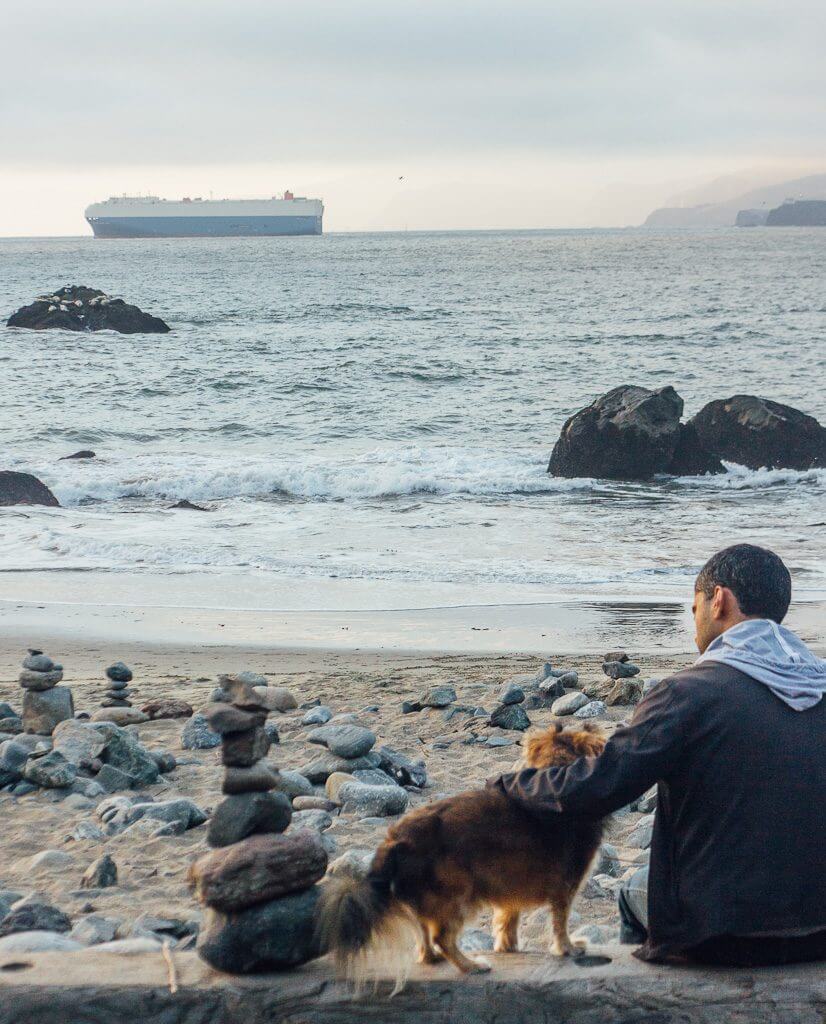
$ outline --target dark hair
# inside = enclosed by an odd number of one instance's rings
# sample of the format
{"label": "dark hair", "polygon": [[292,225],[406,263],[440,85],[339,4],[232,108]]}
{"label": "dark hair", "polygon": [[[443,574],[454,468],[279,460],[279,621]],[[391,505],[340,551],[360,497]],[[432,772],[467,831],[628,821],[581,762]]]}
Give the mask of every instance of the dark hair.
{"label": "dark hair", "polygon": [[725,548],[710,558],[698,574],[695,584],[695,590],[711,598],[717,585],[731,590],[738,602],[743,615],[771,619],[780,624],[787,613],[791,599],[791,577],[787,568],[778,555],[767,549],[744,543]]}

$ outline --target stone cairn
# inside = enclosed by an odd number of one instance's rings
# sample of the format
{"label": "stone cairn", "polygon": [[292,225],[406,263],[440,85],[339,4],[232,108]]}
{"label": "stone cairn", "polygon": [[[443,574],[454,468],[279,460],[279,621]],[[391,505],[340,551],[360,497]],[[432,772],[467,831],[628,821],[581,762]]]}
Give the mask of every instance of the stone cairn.
{"label": "stone cairn", "polygon": [[320,955],[316,938],[314,919],[319,890],[315,883],[325,875],[328,857],[318,832],[303,829],[283,835],[292,820],[290,800],[278,790],[279,775],[262,761],[271,743],[264,728],[268,711],[247,679],[224,676],[219,683],[231,700],[211,705],[204,713],[211,729],[221,736],[221,759],[225,769],[222,789],[225,797],[210,819],[207,840],[213,850],[196,861],[190,868],[189,880],[205,911],[197,948],[202,958],[217,969],[232,973],[287,969]]}
{"label": "stone cairn", "polygon": [[50,735],[59,723],[74,717],[74,706],[71,690],[67,687],[58,685],[63,677],[63,668],[40,650],[30,648],[28,655],[23,661],[19,682],[24,691],[22,718],[23,728],[26,733]]}
{"label": "stone cairn", "polygon": [[116,662],[105,670],[107,681],[107,690],[101,706],[105,708],[120,707],[131,708],[133,703],[128,699],[132,692],[128,687],[133,678],[133,672],[122,662]]}

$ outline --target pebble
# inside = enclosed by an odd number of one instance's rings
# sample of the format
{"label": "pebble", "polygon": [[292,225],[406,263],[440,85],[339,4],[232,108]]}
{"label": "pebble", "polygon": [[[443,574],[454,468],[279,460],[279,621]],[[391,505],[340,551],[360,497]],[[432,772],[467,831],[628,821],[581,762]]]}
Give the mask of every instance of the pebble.
{"label": "pebble", "polygon": [[161,940],[146,937],[116,940],[95,946],[95,953],[101,953],[123,955],[135,955],[149,953],[157,953],[162,947]]}
{"label": "pebble", "polygon": [[74,706],[71,690],[64,686],[56,686],[42,693],[29,689],[24,692],[22,718],[24,727],[27,732],[50,737],[55,727],[62,721],[74,717]]}
{"label": "pebble", "polygon": [[594,700],[587,703],[574,712],[574,717],[581,719],[587,719],[599,717],[607,713],[607,707],[604,701],[598,700]]}
{"label": "pebble", "polygon": [[121,727],[136,724],[141,724],[149,720],[146,714],[135,708],[123,706],[102,707],[94,712],[91,717],[92,722],[109,722]]}
{"label": "pebble", "polygon": [[424,788],[427,784],[427,774],[424,760],[414,760],[388,746],[381,746],[377,752],[379,760],[378,767],[396,781],[400,785],[405,786],[409,785],[419,788]]}
{"label": "pebble", "polygon": [[109,666],[105,671],[106,676],[111,680],[115,682],[120,682],[127,683],[131,681],[134,676],[130,668],[120,661]]}
{"label": "pebble", "polygon": [[357,769],[352,773],[352,777],[357,781],[370,785],[388,785],[393,786],[397,785],[397,782],[380,769]]}
{"label": "pebble", "polygon": [[341,875],[360,879],[366,877],[369,872],[375,854],[375,850],[364,848],[351,848],[329,864],[327,875],[334,876]]}
{"label": "pebble", "polygon": [[338,794],[340,789],[344,784],[355,781],[355,776],[347,772],[334,772],[330,774],[325,783],[325,792],[327,797],[332,801],[338,803]]}
{"label": "pebble", "polygon": [[380,762],[380,758],[371,751],[366,756],[352,759],[345,759],[326,751],[311,762],[301,767],[301,772],[312,784],[323,784],[332,773],[339,772],[351,772],[358,769],[365,769],[377,767]]}
{"label": "pebble", "polygon": [[439,685],[429,688],[425,694],[419,699],[418,703],[423,707],[442,708],[456,701],[457,697],[455,689],[449,685]]}
{"label": "pebble", "polygon": [[502,705],[519,704],[525,700],[525,693],[521,686],[513,682],[504,684],[499,694],[499,700]]}
{"label": "pebble", "polygon": [[221,742],[221,736],[212,730],[206,717],[202,714],[195,714],[185,723],[181,736],[181,744],[184,749],[210,749],[219,746]]}
{"label": "pebble", "polygon": [[308,809],[299,811],[292,815],[292,829],[308,828],[322,833],[333,824],[333,819],[329,812],[321,809]]}
{"label": "pebble", "polygon": [[271,711],[284,712],[297,708],[298,704],[296,698],[288,688],[268,685],[266,686],[254,686],[255,692],[266,708]]}
{"label": "pebble", "polygon": [[311,795],[301,795],[293,798],[292,805],[294,811],[319,810],[330,812],[336,810],[337,804],[333,801],[322,796]]}
{"label": "pebble", "polygon": [[147,703],[141,708],[141,712],[147,716],[149,720],[174,719],[191,717],[194,709],[190,704],[182,700],[170,698],[162,698]]}
{"label": "pebble", "polygon": [[51,689],[62,681],[63,675],[62,668],[56,668],[51,671],[33,671],[25,669],[20,673],[18,679],[21,687],[33,691],[38,691],[42,692]]}
{"label": "pebble", "polygon": [[47,672],[52,671],[55,667],[53,660],[42,652],[37,650],[31,649],[27,657],[23,660],[22,665],[24,669],[39,672]]}
{"label": "pebble", "polygon": [[409,793],[400,787],[395,787],[368,785],[355,781],[344,782],[338,790],[337,797],[345,813],[351,813],[363,817],[369,816],[382,817],[394,816],[406,812],[409,802]]}
{"label": "pebble", "polygon": [[313,785],[307,778],[298,771],[286,769],[279,769],[277,773],[277,778],[276,789],[291,798],[302,796],[311,797],[314,793]]}
{"label": "pebble", "polygon": [[551,712],[557,716],[564,716],[571,715],[589,703],[589,699],[585,694],[580,691],[574,691],[556,699],[551,706]]}
{"label": "pebble", "polygon": [[332,717],[332,712],[330,708],[323,705],[319,705],[308,710],[302,718],[302,725],[323,725],[330,721]]}
{"label": "pebble", "polygon": [[374,747],[376,740],[375,734],[368,729],[352,724],[329,724],[312,730],[307,737],[310,743],[320,744],[328,748],[331,753],[339,757],[351,759],[365,756]]}
{"label": "pebble", "polygon": [[70,835],[73,840],[78,841],[82,841],[101,842],[105,840],[105,834],[99,827],[92,822],[88,821],[81,821],[75,827]]}
{"label": "pebble", "polygon": [[277,788],[279,776],[263,763],[259,762],[251,767],[227,767],[225,771],[222,786],[222,792],[228,795],[267,791]]}
{"label": "pebble", "polygon": [[574,670],[569,670],[558,676],[557,679],[558,684],[565,688],[577,688],[579,681],[578,673]]}
{"label": "pebble", "polygon": [[289,826],[293,816],[289,799],[283,792],[250,792],[227,797],[217,808],[210,819],[207,834],[207,842],[214,848],[225,847],[238,842],[253,834],[281,833]]}

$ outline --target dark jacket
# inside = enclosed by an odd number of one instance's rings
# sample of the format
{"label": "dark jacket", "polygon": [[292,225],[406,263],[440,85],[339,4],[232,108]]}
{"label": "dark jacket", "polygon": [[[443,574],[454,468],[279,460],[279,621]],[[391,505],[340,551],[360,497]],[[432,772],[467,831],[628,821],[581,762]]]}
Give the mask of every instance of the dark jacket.
{"label": "dark jacket", "polygon": [[583,758],[566,768],[524,770],[493,781],[510,797],[543,812],[571,812],[602,817],[630,803],[657,782],[658,797],[650,859],[648,943],[638,955],[653,960],[683,951],[711,937],[826,928],[826,699],[807,711],[793,710],[766,687],[739,670],[708,661],[684,670],[656,685],[637,708],[629,726],[617,729],[598,758]]}

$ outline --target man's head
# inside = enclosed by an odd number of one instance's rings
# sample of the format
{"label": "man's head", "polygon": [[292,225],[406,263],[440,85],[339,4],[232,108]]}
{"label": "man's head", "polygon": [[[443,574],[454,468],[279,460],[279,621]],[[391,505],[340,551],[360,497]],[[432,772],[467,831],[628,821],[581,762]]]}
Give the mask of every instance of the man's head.
{"label": "man's head", "polygon": [[765,618],[780,623],[786,615],[791,599],[791,577],[783,561],[774,552],[749,544],[738,544],[718,552],[703,566],[696,580],[693,610],[695,622],[697,647],[702,654],[711,642],[734,625],[749,618]]}

